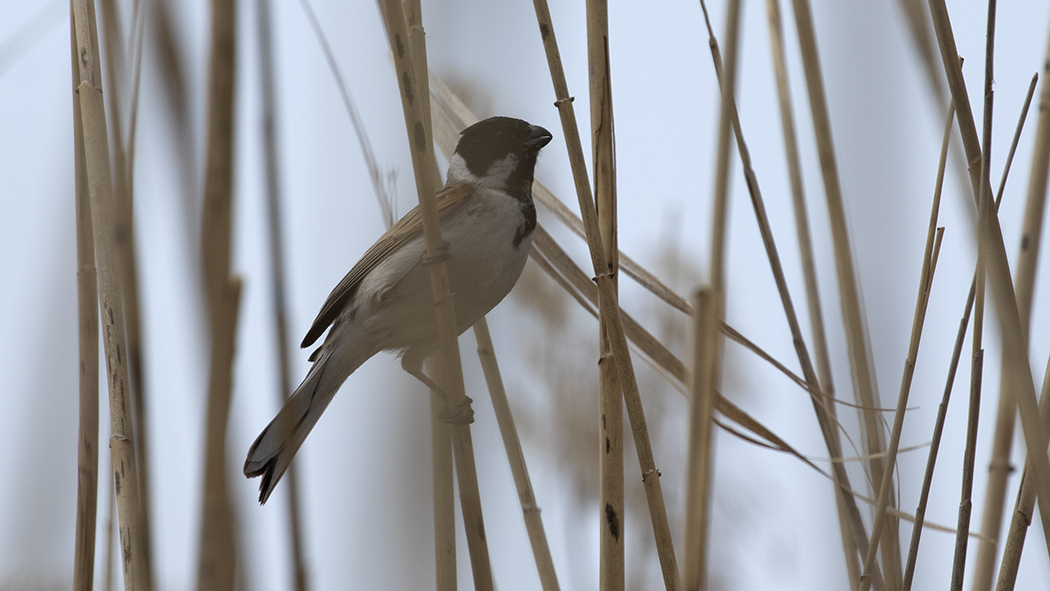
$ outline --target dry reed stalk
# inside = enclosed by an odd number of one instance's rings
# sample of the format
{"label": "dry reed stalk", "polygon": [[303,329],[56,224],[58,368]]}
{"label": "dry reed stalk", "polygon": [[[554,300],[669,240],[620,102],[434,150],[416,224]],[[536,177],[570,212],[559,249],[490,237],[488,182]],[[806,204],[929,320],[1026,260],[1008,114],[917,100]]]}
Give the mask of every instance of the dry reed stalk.
{"label": "dry reed stalk", "polygon": [[[968,532],[972,507],[972,492],[981,392],[981,381],[983,374],[984,348],[977,350],[972,357],[971,372],[970,399],[963,464],[961,490],[961,499],[958,512],[957,527],[950,585],[951,591],[962,591],[968,541]],[[975,330],[979,323],[975,322]]]}
{"label": "dry reed stalk", "polygon": [[[437,554],[438,590],[455,589],[456,579],[454,505],[453,479],[452,475],[451,432],[447,423],[440,419],[437,415],[445,406],[435,395],[431,404],[432,467],[433,473],[435,528],[435,547]],[[434,136],[447,159],[451,157],[458,139],[459,129],[450,131],[444,124],[447,120],[439,115],[437,125],[434,129]],[[448,90],[433,74],[429,72],[430,89],[432,98],[439,94],[440,90],[436,91],[434,85],[438,85],[443,89]],[[476,122],[476,117],[471,123]]]}
{"label": "dry reed stalk", "polygon": [[456,554],[454,471],[452,433],[451,426],[439,417],[446,406],[445,402],[435,393],[430,396],[432,476],[434,523],[436,591],[455,591],[457,584]]}
{"label": "dry reed stalk", "polygon": [[237,544],[233,509],[229,493],[225,443],[229,414],[229,402],[232,385],[232,365],[235,353],[235,335],[240,306],[241,283],[238,278],[229,279],[223,300],[212,303],[211,310],[216,319],[212,326],[212,348],[206,409],[204,475],[202,502],[202,521],[200,533],[197,584],[198,591],[231,591],[235,587],[237,554]]}
{"label": "dry reed stalk", "polygon": [[[432,447],[432,488],[435,534],[435,569],[437,587],[439,591],[456,589],[457,581],[454,477],[455,472],[453,429],[442,417],[446,404],[436,393],[431,392],[430,412]],[[415,80],[430,80],[420,0],[403,0],[405,21],[413,59]],[[449,373],[452,365],[434,360],[430,365],[441,383],[463,379]],[[430,103],[426,100],[419,104],[425,129],[433,133]],[[442,181],[436,165],[436,158],[427,162],[428,167],[433,163],[429,172],[433,178],[434,187],[440,186]],[[475,579],[486,576],[482,569],[488,567],[485,553],[486,565],[480,565],[474,573]],[[373,175],[373,184],[378,183],[377,168]],[[480,501],[477,520],[481,523]],[[363,133],[359,133],[359,139],[365,144]],[[471,554],[473,566],[475,556]],[[389,216],[393,220],[392,209]]]}
{"label": "dry reed stalk", "polygon": [[[618,270],[635,280],[644,288],[669,305],[683,313],[691,316],[693,312],[691,303],[684,297],[676,293],[660,279],[622,251],[617,250]],[[583,222],[579,215],[541,184],[537,181],[533,190],[534,199],[551,213],[574,233],[585,241],[587,240]],[[452,95],[453,100],[459,101]]]}
{"label": "dry reed stalk", "polygon": [[[99,457],[98,452],[99,428],[98,289],[95,265],[94,238],[92,229],[81,112],[79,102],[73,101],[77,262],[77,283],[79,358],[79,399],[77,505],[73,581],[73,591],[91,591],[94,579],[95,546],[97,515]],[[75,87],[81,79],[77,62],[74,17],[70,14],[72,82]]]}
{"label": "dry reed stalk", "polygon": [[943,80],[940,75],[936,43],[931,33],[929,18],[922,4],[922,0],[898,0],[906,18],[916,49],[919,54],[925,74],[938,105],[943,104],[945,90]]}
{"label": "dry reed stalk", "polygon": [[388,228],[397,221],[394,216],[393,204],[394,200],[387,190],[382,178],[382,173],[355,103],[337,65],[334,54],[314,11],[308,0],[300,0],[300,5],[322,50],[327,64],[339,91],[361,149],[385,223]]}
{"label": "dry reed stalk", "polygon": [[[1012,591],[1015,585],[1017,573],[1028,527],[1032,521],[1032,515],[1035,503],[1035,488],[1029,476],[1029,467],[1026,461],[1021,477],[1021,481],[1009,530],[1005,544],[995,591]],[[1050,359],[1049,357],[1044,375],[1039,402],[1040,419],[1045,430],[1050,428]],[[1044,531],[1044,536],[1050,535]],[[1046,543],[1050,547],[1050,540]]]}
{"label": "dry reed stalk", "polygon": [[[978,248],[976,282],[971,372],[970,399],[964,454],[957,530],[950,587],[951,591],[962,591],[968,540],[963,531],[968,531],[971,518],[973,478],[982,387],[984,352],[982,339],[984,317],[986,277],[985,264],[986,248]],[[979,226],[987,225],[985,219],[991,198],[990,173],[993,103],[994,93],[992,88],[994,65],[994,48],[996,0],[989,0],[986,25],[986,43],[983,124],[981,143],[982,153],[980,164],[980,192],[978,200],[978,214]]]}
{"label": "dry reed stalk", "polygon": [[[532,259],[594,317],[598,317],[597,308],[598,297],[597,289],[587,276],[552,239],[541,226],[537,226],[533,244],[535,248],[530,253]],[[681,386],[688,378],[686,365],[628,314],[621,309],[624,327],[628,338],[651,360],[664,376],[673,378],[678,381],[672,383],[683,395],[687,391]],[[716,419],[719,426],[749,442],[791,455],[831,481],[831,476],[819,468],[808,458],[720,394],[716,402],[716,410],[734,422],[770,443],[763,443],[738,432]],[[916,517],[893,507],[886,509],[896,517],[913,523]],[[945,533],[955,533],[955,528],[927,522],[922,527]],[[874,507],[877,500],[847,489],[849,495]],[[827,458],[835,465],[840,465],[851,458]],[[971,537],[980,538],[979,534],[971,533]],[[862,456],[859,460],[869,459]]]}
{"label": "dry reed stalk", "polygon": [[473,326],[476,338],[479,358],[490,394],[498,424],[519,498],[528,535],[543,591],[556,591],[560,588],[557,579],[542,521],[539,507],[536,502],[517,431],[501,376],[486,320],[483,318]]}
{"label": "dry reed stalk", "polygon": [[126,274],[125,291],[129,290],[128,339],[129,370],[132,383],[132,392],[137,404],[136,408],[137,424],[144,424],[143,430],[136,431],[137,449],[142,451],[139,455],[141,496],[143,500],[144,528],[147,541],[147,583],[152,589],[151,504],[151,495],[149,488],[148,426],[147,421],[144,367],[141,342],[141,315],[139,308],[137,249],[135,245],[133,215],[134,193],[134,167],[141,73],[144,12],[138,10],[140,0],[134,0],[133,7],[131,51],[134,65],[131,72],[131,94],[129,108],[129,121],[126,148],[122,148],[126,156],[124,184],[127,206],[123,208],[129,233],[127,255],[123,262]]}
{"label": "dry reed stalk", "polygon": [[[871,366],[870,351],[851,250],[835,153],[811,10],[808,0],[792,0],[822,173],[834,249],[842,315],[857,400],[860,405],[869,408],[880,408],[876,379]],[[878,542],[882,549],[883,559],[883,573],[888,589],[898,589],[902,580],[897,519],[890,517]],[[880,455],[883,450],[883,435],[881,418],[874,411],[863,412],[861,417],[867,451],[872,458],[868,463],[868,471],[872,482],[881,482],[886,467]],[[896,508],[896,498],[890,490],[889,506]]]}
{"label": "dry reed stalk", "polygon": [[[913,530],[908,554],[903,591],[910,591],[918,548],[930,487],[948,405],[969,320],[976,296],[977,278],[977,270],[975,270],[957,334],[950,363],[946,384],[938,410],[916,513],[916,526]],[[995,200],[996,208],[1000,204],[1011,165],[1027,115],[1035,87],[1036,78],[1033,78],[1020,114]],[[940,161],[938,170],[937,191],[942,186],[951,129],[955,116],[953,99],[947,113]],[[978,540],[983,548],[984,540],[978,535]]]}
{"label": "dry reed stalk", "polygon": [[81,139],[94,236],[96,264],[100,278],[99,293],[111,412],[111,450],[122,546],[122,564],[126,588],[130,591],[145,589],[145,583],[140,544],[138,479],[131,425],[124,318],[120,279],[120,256],[117,248],[118,204],[114,203],[105,112],[101,88],[101,72],[94,6],[92,0],[74,0],[71,4],[75,34],[74,72],[79,73],[74,90],[80,111]]}
{"label": "dry reed stalk", "polygon": [[[937,227],[943,179],[944,157],[946,153],[948,132],[942,144],[941,159],[931,210],[916,302],[914,312],[908,353],[903,371],[896,410],[888,444],[886,462],[889,467],[895,465],[906,410],[927,308],[944,229]],[[884,474],[879,487],[874,519],[871,532],[872,539],[879,539],[885,523],[893,477],[893,469],[887,469]],[[878,546],[871,544],[865,557],[860,589],[866,591],[870,588]],[[947,128],[950,134],[950,124]]]}
{"label": "dry reed stalk", "polygon": [[714,34],[710,36],[721,92],[712,216],[710,277],[709,285],[694,295],[695,330],[691,410],[686,480],[685,558],[682,577],[686,591],[698,591],[707,587],[707,536],[713,463],[711,447],[713,405],[720,385],[724,343],[718,328],[723,321],[726,295],[724,270],[727,245],[726,233],[730,155],[735,109],[735,90],[740,8],[740,0],[731,0],[727,7],[725,40],[727,49],[724,71],[718,58]]}
{"label": "dry reed stalk", "polygon": [[[821,304],[804,190],[795,124],[785,54],[781,17],[778,0],[767,0],[766,5],[784,141],[801,262],[818,376],[818,388],[825,397],[824,407],[829,419],[836,421],[837,410],[832,401],[835,392]],[[858,558],[858,546],[852,535],[849,500],[841,494],[835,495],[847,572],[852,590],[856,591],[861,573]],[[841,442],[837,430],[832,430],[829,452],[836,448],[841,452]],[[837,472],[833,472],[837,485],[844,484],[849,487],[849,482],[839,483]]]}
{"label": "dry reed stalk", "polygon": [[[831,457],[841,457],[842,453],[832,403],[822,391],[804,339],[777,250],[756,175],[752,169],[750,155],[742,130],[734,100],[730,99],[728,107],[749,193],[762,238],[790,329],[794,346],[806,380],[803,386],[810,392],[815,413]],[[838,491],[836,496],[847,566],[852,587],[856,587],[859,580],[856,549],[869,547],[861,516],[854,500],[847,492],[851,489],[847,472],[842,465],[832,465],[832,477]],[[718,81],[723,81],[722,62],[717,41],[712,30],[705,3],[701,2],[710,39],[709,43]],[[779,39],[779,12],[774,8],[770,15],[775,47]],[[786,86],[786,72],[778,77],[783,112],[785,97],[789,98]],[[797,213],[801,197],[801,176],[796,173],[797,184],[795,189]],[[808,242],[808,225],[805,221],[804,203],[801,207],[801,217],[806,239]],[[790,147],[794,145],[793,124],[788,135]],[[814,294],[816,293],[815,272],[810,274]],[[830,384],[830,368],[825,366],[828,380]],[[882,588],[882,581],[877,581],[877,588]],[[797,173],[797,151],[794,161]],[[783,121],[791,121],[789,115]],[[782,48],[779,52],[782,63]],[[817,327],[822,331],[822,322]]]}
{"label": "dry reed stalk", "polygon": [[[604,591],[622,591],[624,587],[624,539],[626,523],[624,509],[623,398],[615,358],[609,338],[606,317],[611,312],[599,306],[599,457],[599,590]],[[618,252],[614,122],[611,88],[608,29],[608,8],[606,0],[587,0],[586,5],[590,110],[595,206],[601,239],[608,265],[607,272],[613,275],[612,283],[618,297]]]}
{"label": "dry reed stalk", "polygon": [[1048,45],[1043,65],[1044,83],[1040,95],[1040,106],[1036,129],[1024,217],[1022,227],[1020,250],[1015,275],[1018,308],[1022,327],[1027,343],[1035,281],[1036,267],[1040,248],[1050,166],[1050,103],[1050,88],[1045,81],[1050,72],[1050,39]]}
{"label": "dry reed stalk", "polygon": [[[431,417],[431,434],[433,505],[434,512],[436,583],[439,591],[456,589],[456,561],[455,522],[452,443],[450,426],[439,417],[446,404],[433,392],[430,403]],[[395,221],[392,205],[393,201],[382,181],[381,173],[362,121],[348,88],[336,63],[334,55],[314,11],[307,0],[301,0],[300,4],[318,40],[339,90],[370,172],[370,176],[385,223],[389,228]],[[415,3],[405,8],[417,14],[420,8]],[[412,44],[414,55],[418,55],[418,47]]]}
{"label": "dry reed stalk", "polygon": [[711,324],[708,307],[715,303],[711,300],[716,296],[711,289],[701,288],[694,293],[695,314],[690,412],[690,425],[687,445],[685,526],[684,545],[683,582],[687,590],[706,589],[707,567],[707,541],[709,529],[714,456],[713,448],[714,408],[718,394],[714,386],[717,379],[709,374],[718,371],[714,364],[719,356],[709,350],[719,346],[719,332],[717,324]]}
{"label": "dry reed stalk", "polygon": [[740,0],[731,0],[727,7],[725,40],[727,47],[724,71],[718,58],[714,34],[709,34],[721,91],[711,231],[711,254],[709,287],[694,299],[696,342],[691,419],[687,479],[690,495],[687,501],[686,542],[686,560],[683,573],[685,589],[692,591],[706,588],[706,562],[709,495],[712,477],[711,452],[711,408],[720,384],[724,344],[716,328],[723,323],[726,297],[725,283],[726,233],[728,206],[729,165],[735,109],[735,91],[740,8]]}
{"label": "dry reed stalk", "polygon": [[[273,307],[275,338],[278,355],[278,403],[283,404],[294,388],[291,372],[292,347],[288,344],[286,276],[283,258],[284,242],[280,211],[281,195],[280,171],[277,153],[276,108],[276,68],[274,63],[270,0],[260,0],[256,18],[261,88],[263,145],[266,180],[265,187],[269,236],[268,242],[271,267],[271,291],[274,300]],[[293,588],[297,591],[306,591],[307,585],[302,533],[298,470],[293,464],[286,475],[287,507],[291,541],[291,555],[293,575]]]}
{"label": "dry reed stalk", "polygon": [[[909,28],[916,50],[920,55],[926,80],[931,91],[930,96],[934,108],[939,109],[950,97],[946,95],[945,85],[937,58],[938,52],[929,17],[924,5],[926,0],[898,0],[908,21]],[[961,185],[965,186],[967,181],[966,172],[967,165],[961,144],[956,143],[951,150],[954,165],[950,168],[956,175]]]}
{"label": "dry reed stalk", "polygon": [[111,145],[114,182],[114,196],[118,210],[117,246],[120,257],[122,288],[124,303],[128,366],[133,415],[133,427],[139,478],[141,549],[146,589],[153,589],[152,564],[152,552],[151,499],[149,483],[149,435],[144,388],[137,265],[133,218],[133,179],[130,156],[125,148],[121,119],[120,90],[127,85],[126,65],[117,10],[114,0],[103,0],[102,7],[107,69],[107,86],[112,89],[107,95],[111,116],[109,120],[113,140]]}
{"label": "dry reed stalk", "polygon": [[235,584],[236,542],[227,478],[226,442],[232,384],[232,370],[240,295],[240,281],[230,276],[231,257],[233,138],[236,29],[235,5],[233,0],[213,0],[209,80],[207,153],[201,233],[201,251],[208,306],[211,353],[206,411],[204,472],[197,586],[199,590],[218,591],[232,590]]}
{"label": "dry reed stalk", "polygon": [[1001,375],[999,401],[992,441],[992,451],[989,463],[981,525],[981,531],[984,537],[978,544],[973,587],[973,591],[987,591],[991,589],[998,549],[998,539],[1001,529],[1004,509],[1007,479],[1014,468],[1010,460],[1010,449],[1014,441],[1015,413],[1015,403],[1012,396],[1007,395],[1005,391],[1006,376]]}
{"label": "dry reed stalk", "polygon": [[[1048,44],[1044,66],[1044,81],[1040,96],[1040,104],[1022,232],[1021,247],[1015,277],[1019,318],[1025,341],[1027,343],[1036,263],[1041,239],[1041,227],[1047,189],[1048,167],[1050,163],[1050,115],[1046,108],[1050,103],[1050,88],[1045,79],[1050,72],[1050,40]],[[1002,512],[1004,508],[1006,479],[1009,473],[1009,455],[1012,442],[1015,422],[1014,406],[1009,396],[1001,395],[993,441],[992,462],[986,490],[986,501],[982,518],[982,531],[986,534],[993,532],[992,538],[996,539],[1001,528]],[[974,578],[974,591],[986,591],[991,588],[997,550],[996,542],[981,542],[978,547]],[[1001,381],[1000,394],[1006,385]]]}
{"label": "dry reed stalk", "polygon": [[[1032,201],[1045,201],[1047,173],[1046,168],[1050,155],[1050,117],[1046,116],[1045,104],[1050,103],[1050,91],[1044,83],[1041,99],[1041,105],[1033,158],[1033,167],[1029,183],[1029,194],[1022,234],[1022,251],[1017,272],[1018,305],[1022,320],[1022,328],[1027,332],[1029,322],[1026,316],[1030,316],[1031,290],[1035,282],[1025,277],[1029,271],[1026,264],[1028,249],[1038,252],[1038,246],[1032,247],[1025,238],[1030,232],[1041,233],[1039,221],[1033,221],[1030,215],[1041,218],[1043,206]],[[1035,499],[1035,489],[1028,475],[1029,467],[1026,459],[1014,512],[1011,522],[995,589],[1009,590],[1014,587],[1020,557],[1027,529],[1031,522]],[[980,575],[982,584],[990,585],[990,573],[994,565],[994,545],[989,559],[986,544],[980,543],[975,574],[975,582]],[[1039,400],[1039,405],[1044,431],[1050,430],[1050,392],[1050,359],[1048,364]],[[1007,162],[1007,170],[1018,141],[1022,124],[1033,94],[1038,74],[1032,80]],[[997,203],[1004,189],[1007,171],[1005,171],[998,191]],[[1047,547],[1050,548],[1050,532],[1044,530]],[[1044,63],[1044,78],[1050,68],[1049,61]],[[1050,58],[1050,44],[1046,54]],[[1012,424],[1013,415],[1011,411],[1010,418]]]}
{"label": "dry reed stalk", "polygon": [[[950,366],[948,378],[936,420],[919,500],[915,515],[916,519],[909,547],[902,587],[903,591],[910,591],[924,517],[935,464],[956,369],[960,355],[974,297],[975,284],[973,283],[958,334]],[[934,193],[934,200],[939,201],[942,189],[951,134],[954,118],[954,101],[949,104],[941,148]]]}
{"label": "dry reed stalk", "polygon": [[[464,393],[453,303],[445,264],[440,255],[445,249],[435,203],[438,175],[431,132],[429,98],[426,63],[416,64],[415,51],[424,61],[426,52],[418,6],[412,11],[414,36],[410,38],[402,5],[396,0],[385,0],[381,7],[394,60],[407,130],[423,224],[428,260],[435,261],[428,266],[433,292],[441,349],[437,355],[436,378],[448,397],[446,401],[450,408],[469,408],[469,402]],[[453,450],[475,589],[490,591],[493,585],[481,509],[471,435],[467,424],[452,425]]]}
{"label": "dry reed stalk", "polygon": [[[736,61],[740,6],[739,0],[730,0],[727,9],[725,38],[727,49],[724,70],[718,77],[721,90],[720,115],[716,144],[717,150],[713,199],[710,275],[711,296],[708,302],[707,318],[702,321],[712,327],[724,317],[725,282],[724,274],[726,242],[725,229],[728,216],[728,194],[730,147],[732,142],[735,82],[736,78]],[[704,364],[713,362],[709,378],[719,382],[715,368],[721,363],[716,348],[707,352],[716,355],[714,359],[710,359]],[[710,39],[714,44],[714,35]]]}
{"label": "dry reed stalk", "polygon": [[665,588],[676,591],[682,586],[657,468],[654,459],[636,379],[614,289],[613,276],[610,272],[598,228],[598,222],[585,165],[579,132],[559,53],[548,6],[545,0],[534,0],[538,24],[548,63],[556,96],[555,105],[559,112],[580,208],[588,240],[589,253],[599,292],[599,299],[610,312],[606,319],[606,328],[610,338],[637,452]]}
{"label": "dry reed stalk", "polygon": [[1039,79],[1038,72],[1032,77],[1019,117],[1000,181],[995,197],[996,208],[1001,201],[1005,188],[1006,183],[1019,142],[1020,136],[1024,126],[1037,83]]}
{"label": "dry reed stalk", "polygon": [[[1004,389],[1009,399],[1009,415],[1015,406],[1022,418],[1022,427],[1036,485],[1044,529],[1050,529],[1050,462],[1047,458],[1046,437],[1039,423],[1038,410],[1024,335],[1020,320],[1001,228],[990,200],[986,200],[985,207],[978,214],[979,247],[987,263],[988,279],[992,287],[1002,341]],[[980,206],[982,189],[980,168],[981,149],[968,99],[948,14],[943,0],[930,0],[930,8],[951,92],[957,104],[957,117],[967,158],[972,164],[969,172],[974,196]],[[985,510],[986,521],[982,523],[982,530],[987,533],[993,520],[997,524],[991,540],[997,536],[1003,505],[1002,495],[995,480],[1000,480],[1004,491],[1009,455],[997,456],[994,447]],[[997,420],[996,439],[1000,436],[1001,421]]]}
{"label": "dry reed stalk", "polygon": [[[532,259],[597,319],[598,291],[593,282],[569,257],[539,224],[533,238],[534,249],[530,253]],[[681,384],[687,384],[689,379],[687,365],[680,360],[657,339],[621,308],[620,312],[626,336],[663,371]],[[792,455],[822,474],[821,470],[791,446],[726,398],[719,394],[715,408],[728,418],[760,437],[770,442],[773,448]],[[679,388],[684,394],[686,389]]]}
{"label": "dry reed stalk", "polygon": [[201,183],[197,154],[199,150],[193,131],[197,127],[192,112],[191,91],[187,82],[189,77],[171,13],[173,0],[155,0],[150,3],[150,10],[146,11],[152,18],[152,33],[149,37],[155,45],[155,53],[161,74],[159,78],[164,87],[163,97],[166,101],[165,107],[171,118],[175,152],[179,167],[179,192],[183,214],[184,234],[187,238],[186,249],[198,258],[199,243],[192,239],[199,227],[199,188]]}

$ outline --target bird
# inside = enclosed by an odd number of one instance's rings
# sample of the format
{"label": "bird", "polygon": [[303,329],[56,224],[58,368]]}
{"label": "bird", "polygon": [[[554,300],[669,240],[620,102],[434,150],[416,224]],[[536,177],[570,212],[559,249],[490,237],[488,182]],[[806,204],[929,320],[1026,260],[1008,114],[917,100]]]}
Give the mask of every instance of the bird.
{"label": "bird", "polygon": [[[302,382],[249,448],[243,471],[247,478],[261,477],[259,502],[264,505],[317,421],[347,378],[362,364],[381,351],[396,351],[401,357],[402,368],[441,395],[441,390],[422,372],[423,361],[440,347],[421,214],[417,205],[377,240],[330,293],[300,346],[308,348],[328,329],[324,343],[310,355],[311,367]],[[553,139],[548,130],[511,117],[491,117],[463,129],[448,169],[445,186],[436,195],[450,290],[453,295],[457,335],[466,331],[504,299],[518,280],[526,262],[537,221],[531,190],[539,151]]]}

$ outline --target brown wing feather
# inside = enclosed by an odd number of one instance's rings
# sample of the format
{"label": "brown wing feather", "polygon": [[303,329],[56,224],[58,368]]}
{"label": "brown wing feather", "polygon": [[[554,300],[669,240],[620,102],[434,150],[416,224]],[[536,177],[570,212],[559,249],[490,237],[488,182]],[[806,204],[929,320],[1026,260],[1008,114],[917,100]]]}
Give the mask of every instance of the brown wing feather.
{"label": "brown wing feather", "polygon": [[[323,305],[301,344],[302,349],[311,346],[337,318],[351,299],[365,276],[375,268],[392,253],[420,235],[422,231],[422,218],[418,205],[396,223],[374,244],[365,253],[362,257],[332,291]],[[457,184],[442,189],[437,195],[437,205],[439,215],[443,222],[451,213],[457,210],[475,194],[469,185]]]}

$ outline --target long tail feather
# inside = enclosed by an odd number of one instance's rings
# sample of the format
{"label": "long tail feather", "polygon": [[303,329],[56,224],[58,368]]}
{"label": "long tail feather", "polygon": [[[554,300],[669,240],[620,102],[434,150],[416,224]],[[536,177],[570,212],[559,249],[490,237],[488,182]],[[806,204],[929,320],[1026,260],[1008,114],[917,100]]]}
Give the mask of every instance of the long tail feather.
{"label": "long tail feather", "polygon": [[325,379],[326,356],[322,356],[311,369],[304,381],[296,390],[276,416],[257,438],[250,448],[244,466],[244,475],[250,478],[262,476],[259,501],[264,504],[287,469],[295,455],[341,385],[343,379]]}

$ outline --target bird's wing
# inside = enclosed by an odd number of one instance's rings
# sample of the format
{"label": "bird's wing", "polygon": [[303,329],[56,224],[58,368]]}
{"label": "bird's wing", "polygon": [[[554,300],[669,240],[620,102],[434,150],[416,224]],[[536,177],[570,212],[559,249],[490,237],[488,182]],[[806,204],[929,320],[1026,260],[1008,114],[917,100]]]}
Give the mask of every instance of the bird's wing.
{"label": "bird's wing", "polygon": [[[363,279],[383,261],[400,248],[422,234],[422,216],[418,205],[396,223],[374,244],[365,253],[362,257],[333,290],[323,305],[300,346],[305,348],[313,344],[336,319],[354,295]],[[474,194],[473,188],[465,184],[455,184],[445,188],[437,194],[438,213],[442,221],[468,201]]]}

